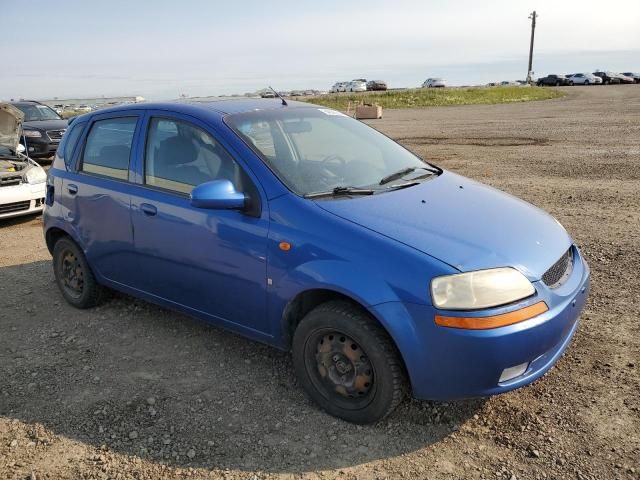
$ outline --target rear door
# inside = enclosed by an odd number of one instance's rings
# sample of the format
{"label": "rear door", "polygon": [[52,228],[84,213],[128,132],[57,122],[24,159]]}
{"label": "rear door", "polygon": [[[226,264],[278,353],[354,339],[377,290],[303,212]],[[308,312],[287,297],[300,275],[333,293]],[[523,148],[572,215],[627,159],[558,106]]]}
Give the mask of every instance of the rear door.
{"label": "rear door", "polygon": [[104,280],[129,286],[134,265],[132,255],[133,242],[130,211],[130,196],[129,169],[141,116],[140,112],[128,111],[93,117],[85,131],[82,146],[73,167],[63,175],[61,202],[67,210],[67,220],[72,223],[91,266],[95,273]]}
{"label": "rear door", "polygon": [[[252,332],[267,333],[266,311],[266,247],[269,221],[265,198],[257,181],[229,152],[210,128],[191,117],[159,111],[151,112],[145,123],[146,141],[141,141],[139,164],[136,169],[139,180],[132,197],[132,215],[135,249],[139,271],[136,283],[140,289],[158,299],[204,317],[230,322],[250,336]],[[251,197],[254,208],[250,211],[199,209],[190,204],[189,194],[194,186],[216,179],[229,179],[237,189]]]}

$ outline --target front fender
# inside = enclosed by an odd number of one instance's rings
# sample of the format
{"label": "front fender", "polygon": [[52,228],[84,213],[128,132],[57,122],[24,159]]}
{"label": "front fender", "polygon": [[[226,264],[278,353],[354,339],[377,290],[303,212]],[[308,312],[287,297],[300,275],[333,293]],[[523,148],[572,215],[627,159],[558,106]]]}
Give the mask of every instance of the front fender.
{"label": "front fender", "polygon": [[355,268],[351,263],[340,260],[317,260],[301,264],[290,270],[280,272],[272,270],[268,279],[270,294],[268,298],[268,311],[269,323],[275,338],[282,348],[288,348],[288,341],[287,332],[283,327],[282,320],[289,304],[303,292],[314,290],[325,290],[338,293],[351,299],[371,311],[371,306],[382,301],[391,301],[398,298],[392,288],[374,271],[364,271]]}

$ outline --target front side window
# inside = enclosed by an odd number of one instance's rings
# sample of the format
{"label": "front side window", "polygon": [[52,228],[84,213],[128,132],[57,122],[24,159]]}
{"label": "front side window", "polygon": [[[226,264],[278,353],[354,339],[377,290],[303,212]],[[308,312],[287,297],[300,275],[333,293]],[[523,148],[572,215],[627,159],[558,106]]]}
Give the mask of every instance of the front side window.
{"label": "front side window", "polygon": [[186,122],[178,120],[162,118],[152,118],[149,127],[146,145],[145,162],[145,183],[150,186],[184,194],[189,194],[193,187],[212,180],[226,179],[232,182],[238,191],[243,191],[243,173],[241,169],[224,148],[207,132]]}
{"label": "front side window", "polygon": [[383,191],[392,184],[380,183],[385,177],[406,169],[417,169],[416,175],[426,173],[421,169],[434,168],[374,129],[339,112],[323,108],[292,108],[286,109],[257,111],[226,116],[224,121],[251,146],[290,189],[300,195],[328,191],[338,187],[373,188]]}
{"label": "front side window", "polygon": [[128,180],[129,163],[133,138],[137,122],[137,117],[124,117],[122,118],[114,118],[96,121],[88,134],[83,155],[81,170],[88,173],[124,180]]}

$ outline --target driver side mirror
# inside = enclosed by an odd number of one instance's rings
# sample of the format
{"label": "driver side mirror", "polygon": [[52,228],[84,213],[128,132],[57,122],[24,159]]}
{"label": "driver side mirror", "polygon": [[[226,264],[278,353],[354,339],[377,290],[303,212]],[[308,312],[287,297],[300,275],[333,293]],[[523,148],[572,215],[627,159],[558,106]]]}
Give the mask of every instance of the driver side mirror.
{"label": "driver side mirror", "polygon": [[192,191],[190,197],[191,205],[198,208],[209,209],[234,209],[241,210],[245,208],[247,203],[245,193],[237,192],[232,182],[226,179],[219,179],[210,181],[197,186]]}

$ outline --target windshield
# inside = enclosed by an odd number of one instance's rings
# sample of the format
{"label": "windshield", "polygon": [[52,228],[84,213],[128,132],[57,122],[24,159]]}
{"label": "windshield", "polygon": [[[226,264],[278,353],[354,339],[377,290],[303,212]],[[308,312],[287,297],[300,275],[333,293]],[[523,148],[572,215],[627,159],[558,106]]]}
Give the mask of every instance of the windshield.
{"label": "windshield", "polygon": [[46,105],[36,104],[15,104],[16,107],[21,110],[24,114],[24,122],[32,121],[53,120],[58,120],[62,118],[54,111]]}
{"label": "windshield", "polygon": [[[339,112],[324,108],[290,108],[277,110],[257,111],[227,116],[224,121],[255,149],[266,163],[291,190],[300,195],[306,195],[346,187],[362,188],[367,187],[382,191],[426,176],[424,168],[437,169],[372,128]],[[393,178],[395,182],[380,182],[387,177]],[[406,170],[407,176],[396,174]]]}

